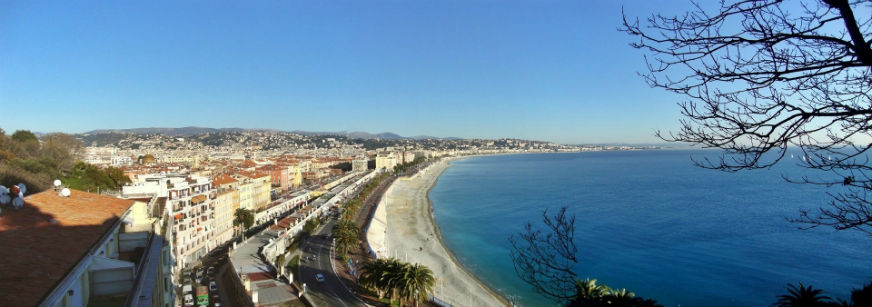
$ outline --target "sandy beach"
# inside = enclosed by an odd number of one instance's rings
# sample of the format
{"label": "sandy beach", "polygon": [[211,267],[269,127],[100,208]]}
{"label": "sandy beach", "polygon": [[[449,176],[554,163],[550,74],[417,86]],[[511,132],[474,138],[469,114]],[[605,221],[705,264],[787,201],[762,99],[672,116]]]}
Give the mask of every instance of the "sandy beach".
{"label": "sandy beach", "polygon": [[399,178],[386,192],[374,216],[367,238],[379,257],[396,257],[402,260],[425,265],[431,269],[437,279],[435,290],[436,297],[455,306],[505,306],[507,301],[489,289],[459,265],[441,241],[439,233],[432,216],[431,205],[428,198],[428,193],[442,172],[450,165],[450,161],[442,160],[409,178]]}

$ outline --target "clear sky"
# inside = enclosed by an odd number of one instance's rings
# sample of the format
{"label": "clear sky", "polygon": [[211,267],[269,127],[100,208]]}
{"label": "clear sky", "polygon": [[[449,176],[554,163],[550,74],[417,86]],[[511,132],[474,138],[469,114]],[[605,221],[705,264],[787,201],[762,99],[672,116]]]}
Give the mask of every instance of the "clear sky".
{"label": "clear sky", "polygon": [[406,136],[422,135],[490,138],[513,137],[570,143],[655,142],[654,129],[670,130],[678,127],[678,97],[647,86],[636,73],[644,69],[642,53],[628,46],[631,38],[618,30],[622,5],[630,16],[646,16],[655,10],[682,9],[684,1],[465,1],[182,1],[109,1],[102,3],[63,1],[2,1],[0,5],[0,125],[8,133],[17,129],[75,133],[104,128],[175,127],[183,126],[269,128],[285,130],[394,132]]}

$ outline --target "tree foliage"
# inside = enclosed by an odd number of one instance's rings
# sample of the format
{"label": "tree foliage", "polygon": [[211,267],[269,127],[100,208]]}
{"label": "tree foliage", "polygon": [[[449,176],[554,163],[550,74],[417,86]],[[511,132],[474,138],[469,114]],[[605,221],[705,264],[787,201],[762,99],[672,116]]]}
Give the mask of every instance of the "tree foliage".
{"label": "tree foliage", "polygon": [[358,242],[359,233],[359,229],[356,224],[352,221],[343,219],[336,222],[332,232],[338,246],[342,252],[343,255],[347,255],[348,249],[353,246]]}
{"label": "tree foliage", "polygon": [[233,226],[241,226],[245,230],[249,229],[254,223],[254,214],[250,210],[242,208],[238,208],[234,213],[234,217]]}
{"label": "tree foliage", "polygon": [[699,166],[727,171],[770,167],[784,158],[789,146],[798,146],[808,158],[803,166],[822,171],[821,178],[811,179],[806,177],[789,180],[796,182],[846,187],[832,193],[832,202],[815,212],[802,211],[796,221],[811,227],[826,225],[839,230],[852,229],[867,231],[872,224],[872,167],[868,163],[869,139],[872,135],[872,108],[870,98],[872,83],[872,49],[869,42],[872,17],[868,12],[869,1],[826,0],[814,1],[742,0],[721,3],[715,10],[694,4],[692,10],[681,16],[652,15],[642,23],[625,15],[621,30],[638,39],[631,45],[646,52],[647,72],[642,75],[649,85],[678,94],[688,99],[679,103],[683,117],[679,131],[657,135],[668,141],[688,142],[706,147],[725,149],[722,158],[696,161]]}
{"label": "tree foliage", "polygon": [[798,287],[792,284],[787,285],[788,294],[778,295],[779,300],[772,306],[783,307],[814,306],[826,306],[833,301],[831,298],[822,294],[823,290],[819,289],[815,289],[811,286],[805,287],[801,282]]}
{"label": "tree foliage", "polygon": [[65,177],[64,184],[69,188],[97,193],[98,191],[115,190],[121,188],[123,185],[131,183],[131,180],[126,176],[122,170],[114,167],[109,167],[102,169],[90,164],[79,161],[75,165],[68,176]]}
{"label": "tree foliage", "polygon": [[359,279],[361,286],[377,291],[379,298],[390,292],[392,300],[397,299],[414,302],[416,306],[419,301],[426,300],[433,292],[435,281],[432,270],[423,265],[406,263],[395,258],[380,258],[373,261],[367,262],[362,266],[362,272]]}
{"label": "tree foliage", "polygon": [[310,219],[304,224],[303,231],[306,235],[311,235],[319,225],[320,223],[317,218],[312,218],[314,219]]}
{"label": "tree foliage", "polygon": [[850,300],[835,299],[823,294],[823,289],[815,289],[810,285],[806,287],[801,281],[798,286],[789,283],[786,287],[787,293],[783,294],[777,295],[778,300],[770,306],[777,307],[817,306],[869,306],[872,301],[872,283],[868,284],[861,288],[852,290]]}
{"label": "tree foliage", "polygon": [[51,133],[43,135],[39,138],[34,134],[28,131],[20,130],[9,136],[0,128],[0,184],[5,185],[24,183],[28,186],[31,193],[36,193],[51,187],[51,182],[55,179],[62,179],[66,187],[93,192],[115,190],[119,189],[122,185],[130,182],[129,178],[125,176],[122,170],[115,168],[100,168],[76,160],[82,149],[82,143],[73,136],[62,133]]}

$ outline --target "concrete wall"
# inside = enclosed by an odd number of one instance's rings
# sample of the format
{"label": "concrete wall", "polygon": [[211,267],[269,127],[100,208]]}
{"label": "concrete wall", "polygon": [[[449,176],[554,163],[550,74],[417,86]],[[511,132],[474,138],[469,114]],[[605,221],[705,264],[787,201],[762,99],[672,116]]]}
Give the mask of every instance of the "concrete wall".
{"label": "concrete wall", "polygon": [[104,295],[115,295],[126,294],[132,290],[134,281],[134,276],[132,267],[128,268],[121,268],[109,270],[103,270],[91,272],[90,276],[91,284],[91,295],[101,296]]}
{"label": "concrete wall", "polygon": [[119,233],[119,252],[129,252],[133,250],[138,247],[146,247],[148,240],[148,232],[134,232],[130,233]]}

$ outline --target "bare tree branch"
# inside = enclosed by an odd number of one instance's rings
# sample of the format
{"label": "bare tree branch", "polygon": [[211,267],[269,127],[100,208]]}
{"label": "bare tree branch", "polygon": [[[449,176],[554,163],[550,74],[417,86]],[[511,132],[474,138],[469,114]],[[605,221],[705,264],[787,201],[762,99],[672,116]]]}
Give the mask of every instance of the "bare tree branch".
{"label": "bare tree branch", "polygon": [[575,217],[566,217],[567,207],[563,207],[553,217],[548,215],[547,209],[543,213],[543,219],[545,230],[534,228],[529,222],[525,226],[525,230],[517,235],[510,236],[509,240],[512,246],[511,255],[516,273],[525,282],[533,286],[537,292],[560,301],[566,301],[576,296],[576,275],[573,270],[578,261],[576,257],[577,249],[574,242],[575,224]]}
{"label": "bare tree branch", "polygon": [[[693,162],[702,167],[732,172],[773,166],[784,158],[789,147],[798,146],[808,158],[803,166],[822,171],[821,178],[813,180],[806,178],[788,180],[792,182],[826,185],[835,189],[830,194],[833,201],[816,212],[801,211],[799,218],[791,219],[808,227],[829,226],[839,230],[852,229],[870,232],[872,224],[872,169],[868,165],[872,123],[872,49],[869,42],[872,17],[868,13],[870,1],[827,0],[800,3],[775,0],[745,0],[730,2],[722,1],[716,10],[710,11],[695,3],[690,11],[680,16],[651,15],[644,22],[624,16],[620,30],[638,39],[631,46],[644,51],[647,71],[641,75],[650,86],[682,95],[688,99],[679,103],[682,116],[679,131],[656,134],[665,141],[694,143],[706,148],[722,148],[726,153],[717,159],[704,158]],[[855,8],[864,8],[867,13],[855,15]]]}

